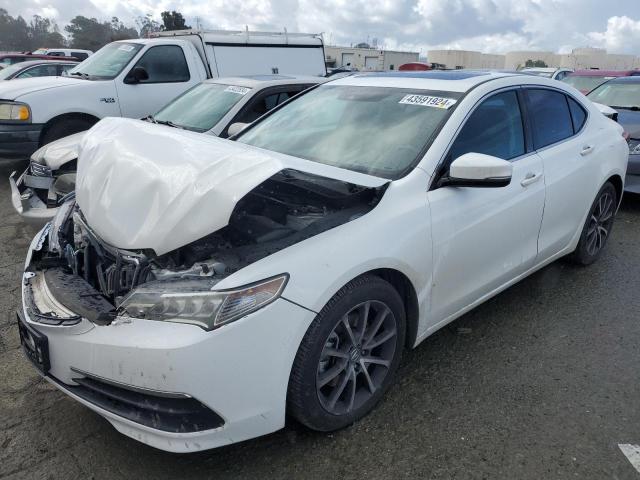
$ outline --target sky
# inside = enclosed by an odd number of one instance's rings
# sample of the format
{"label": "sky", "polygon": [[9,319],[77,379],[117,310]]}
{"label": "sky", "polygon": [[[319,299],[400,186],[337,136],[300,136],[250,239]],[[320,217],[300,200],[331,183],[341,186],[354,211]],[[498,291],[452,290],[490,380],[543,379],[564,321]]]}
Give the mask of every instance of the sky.
{"label": "sky", "polygon": [[362,42],[375,43],[389,49],[418,51],[424,56],[429,49],[443,48],[477,50],[486,53],[503,53],[516,50],[544,50],[565,53],[576,47],[587,46],[606,48],[610,53],[640,54],[640,0],[20,0],[0,0],[0,6],[14,16],[21,15],[27,19],[36,14],[55,19],[61,29],[73,16],[80,15],[106,20],[113,16],[133,25],[136,17],[147,14],[158,17],[162,10],[178,10],[184,14],[191,26],[196,25],[196,16],[202,28],[244,29],[245,25],[252,29],[273,31],[285,28],[290,32],[323,33],[327,44],[347,46]]}

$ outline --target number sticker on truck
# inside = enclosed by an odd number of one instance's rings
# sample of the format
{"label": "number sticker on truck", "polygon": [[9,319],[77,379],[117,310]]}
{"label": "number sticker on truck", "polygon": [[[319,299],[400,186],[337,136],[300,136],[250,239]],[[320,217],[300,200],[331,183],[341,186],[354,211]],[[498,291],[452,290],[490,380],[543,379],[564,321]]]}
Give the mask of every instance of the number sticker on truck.
{"label": "number sticker on truck", "polygon": [[244,95],[250,91],[250,88],[235,86],[228,86],[225,90],[225,92],[235,93],[240,95]]}
{"label": "number sticker on truck", "polygon": [[437,108],[448,109],[454,105],[458,100],[447,98],[424,95],[410,94],[403,97],[399,102],[400,104],[404,104],[425,106]]}

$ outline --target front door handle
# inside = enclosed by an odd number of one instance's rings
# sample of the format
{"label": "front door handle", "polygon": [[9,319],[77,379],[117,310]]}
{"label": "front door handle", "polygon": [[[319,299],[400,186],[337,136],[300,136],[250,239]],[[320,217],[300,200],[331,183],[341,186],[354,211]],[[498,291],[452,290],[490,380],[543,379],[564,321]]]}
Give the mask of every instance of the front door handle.
{"label": "front door handle", "polygon": [[536,173],[532,172],[529,172],[521,182],[521,186],[526,187],[536,182],[542,178],[542,173],[540,172]]}
{"label": "front door handle", "polygon": [[585,145],[580,152],[581,156],[585,156],[589,154],[594,150],[594,146],[592,145]]}

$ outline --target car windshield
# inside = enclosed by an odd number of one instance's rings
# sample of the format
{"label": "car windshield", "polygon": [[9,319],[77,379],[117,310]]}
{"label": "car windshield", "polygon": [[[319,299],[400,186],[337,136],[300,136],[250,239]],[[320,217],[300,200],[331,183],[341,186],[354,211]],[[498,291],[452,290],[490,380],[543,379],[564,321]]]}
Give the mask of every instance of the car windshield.
{"label": "car windshield", "polygon": [[71,76],[77,76],[83,78],[88,78],[101,80],[106,79],[113,79],[118,75],[137,53],[142,48],[142,44],[136,43],[115,42],[115,43],[108,44],[79,64],[67,73]]}
{"label": "car windshield", "polygon": [[5,80],[11,77],[21,70],[24,66],[20,64],[14,64],[0,70],[0,80]]}
{"label": "car windshield", "polygon": [[613,107],[624,108],[640,108],[640,82],[610,82],[602,85],[589,93],[588,97],[591,101]]}
{"label": "car windshield", "polygon": [[378,87],[325,85],[315,89],[284,106],[247,130],[238,138],[239,142],[325,164],[391,179],[399,178],[413,165],[448,117],[453,106],[460,97],[461,93]]}
{"label": "car windshield", "polygon": [[215,126],[235,104],[239,102],[251,89],[246,87],[213,83],[202,83],[189,90],[168,104],[153,117],[159,123],[168,122],[187,129],[202,132],[209,130]]}
{"label": "car windshield", "polygon": [[48,52],[47,51],[46,49],[39,48],[41,49],[34,50],[32,53],[32,54],[37,55],[44,55]]}
{"label": "car windshield", "polygon": [[605,82],[609,80],[614,77],[592,76],[581,76],[569,75],[563,79],[564,82],[583,92],[587,93],[594,89]]}

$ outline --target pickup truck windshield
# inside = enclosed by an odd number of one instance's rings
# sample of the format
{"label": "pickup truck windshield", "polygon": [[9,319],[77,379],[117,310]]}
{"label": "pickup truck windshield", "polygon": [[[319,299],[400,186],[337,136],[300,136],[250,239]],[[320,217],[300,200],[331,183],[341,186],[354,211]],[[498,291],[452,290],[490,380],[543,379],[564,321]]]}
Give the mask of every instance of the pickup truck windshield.
{"label": "pickup truck windshield", "polygon": [[117,76],[138,52],[142,48],[142,44],[135,43],[115,42],[105,46],[92,55],[68,72],[69,76],[77,76],[83,78],[101,80],[113,79]]}
{"label": "pickup truck windshield", "polygon": [[252,89],[244,87],[212,83],[202,83],[189,90],[168,104],[153,117],[159,122],[169,122],[186,129],[202,132],[209,130],[215,126],[237,102],[238,102]]}
{"label": "pickup truck windshield", "polygon": [[237,141],[262,148],[322,163],[390,179],[399,178],[414,165],[449,116],[452,108],[460,97],[461,93],[379,87],[323,85],[287,104],[241,134]]}

